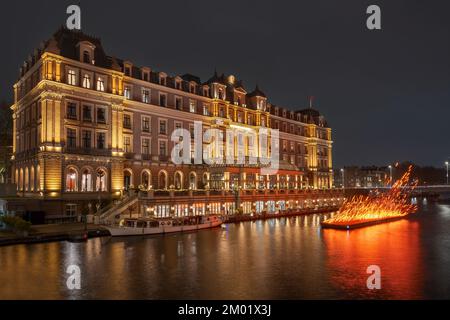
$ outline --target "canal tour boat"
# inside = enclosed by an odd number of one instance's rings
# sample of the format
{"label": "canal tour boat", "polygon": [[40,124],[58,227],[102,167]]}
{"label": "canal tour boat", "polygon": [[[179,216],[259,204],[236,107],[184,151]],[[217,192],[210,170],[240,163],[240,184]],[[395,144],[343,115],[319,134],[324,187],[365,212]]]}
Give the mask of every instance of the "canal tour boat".
{"label": "canal tour boat", "polygon": [[105,226],[105,227],[113,237],[132,236],[152,235],[172,233],[195,231],[199,230],[219,227],[224,223],[221,217],[214,215],[209,215],[207,216],[184,217],[178,218],[166,218],[156,219],[150,218],[128,219],[122,220],[118,226]]}

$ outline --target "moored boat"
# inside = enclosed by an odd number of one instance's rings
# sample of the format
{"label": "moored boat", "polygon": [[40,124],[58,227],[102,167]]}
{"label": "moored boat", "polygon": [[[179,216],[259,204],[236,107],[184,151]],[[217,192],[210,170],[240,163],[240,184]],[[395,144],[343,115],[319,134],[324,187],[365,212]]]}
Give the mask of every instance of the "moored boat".
{"label": "moored boat", "polygon": [[113,237],[128,236],[133,236],[152,235],[172,233],[193,231],[218,227],[224,222],[221,217],[214,215],[210,215],[208,216],[182,217],[178,218],[166,218],[156,219],[150,218],[128,219],[122,220],[118,226],[105,226],[105,227]]}

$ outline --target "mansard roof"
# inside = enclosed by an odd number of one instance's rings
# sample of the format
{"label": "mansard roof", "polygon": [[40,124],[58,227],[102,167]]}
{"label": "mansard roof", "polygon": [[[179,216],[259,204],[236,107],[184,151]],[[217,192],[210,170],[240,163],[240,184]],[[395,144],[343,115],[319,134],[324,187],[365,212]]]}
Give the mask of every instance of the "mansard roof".
{"label": "mansard roof", "polygon": [[[70,30],[65,27],[61,27],[49,40],[43,42],[30,58],[26,61],[21,69],[21,77],[38,60],[43,52],[51,52],[75,60],[80,60],[80,50],[76,47],[83,42],[88,42],[95,46],[94,57],[94,64],[99,67],[124,72],[124,64],[125,60],[110,56],[105,53],[100,39],[96,37],[88,35],[79,30]],[[227,90],[236,90],[246,94],[246,98],[259,97],[267,98],[266,94],[256,84],[256,88],[251,92],[247,93],[242,81],[235,79],[230,82],[223,72],[220,76],[216,70],[212,76],[207,82],[202,83],[201,78],[191,74],[185,74],[181,76],[168,77],[167,85],[175,87],[175,78],[181,79],[185,82],[181,90],[188,91],[187,83],[194,82],[200,85],[208,85],[212,83],[218,83],[226,86]],[[301,114],[301,122],[314,123],[320,126],[328,127],[328,124],[320,112],[312,108],[295,111],[295,114]],[[137,79],[142,79],[142,68],[134,65],[132,65],[130,76]],[[149,81],[155,83],[159,83],[159,73],[150,69],[150,76]],[[289,112],[292,111],[269,103],[269,109],[270,113],[275,114],[274,109],[278,107],[282,114],[284,109]],[[249,107],[252,107],[249,102]]]}
{"label": "mansard roof", "polygon": [[217,83],[225,85],[227,85],[227,82],[224,74],[222,73],[223,74],[219,76],[216,70],[214,74],[206,83],[206,84]]}
{"label": "mansard roof", "polygon": [[267,98],[267,97],[264,92],[263,92],[260,90],[258,85],[256,85],[256,87],[254,91],[248,94],[248,97],[253,97],[257,96]]}

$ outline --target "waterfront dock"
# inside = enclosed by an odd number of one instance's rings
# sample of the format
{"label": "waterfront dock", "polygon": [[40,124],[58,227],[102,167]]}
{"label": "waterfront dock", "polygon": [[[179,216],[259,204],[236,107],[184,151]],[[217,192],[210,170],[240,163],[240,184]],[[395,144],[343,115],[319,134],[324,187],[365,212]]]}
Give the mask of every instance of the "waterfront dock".
{"label": "waterfront dock", "polygon": [[[0,246],[14,245],[19,244],[26,244],[43,243],[47,242],[81,240],[85,237],[87,238],[106,237],[111,236],[108,230],[99,225],[87,224],[87,232],[83,223],[75,223],[73,224],[58,224],[33,226],[29,234],[25,237],[19,236],[12,232],[0,231]],[[284,212],[276,213],[265,213],[254,215],[234,215],[226,216],[225,223],[237,223],[251,221],[264,220],[285,217],[290,217],[314,214],[322,214],[337,211],[339,207],[330,207],[326,208],[321,208],[314,210],[309,209],[297,210],[288,210]]]}
{"label": "waterfront dock", "polygon": [[91,238],[109,236],[109,232],[101,226],[91,224],[87,225],[87,231],[85,231],[85,224],[80,223],[72,224],[58,224],[33,226],[32,229],[26,237],[19,236],[12,232],[8,232],[0,230],[0,246],[3,246],[19,244],[28,244],[49,242],[62,241],[70,241],[73,239],[81,239],[86,233],[87,238]]}

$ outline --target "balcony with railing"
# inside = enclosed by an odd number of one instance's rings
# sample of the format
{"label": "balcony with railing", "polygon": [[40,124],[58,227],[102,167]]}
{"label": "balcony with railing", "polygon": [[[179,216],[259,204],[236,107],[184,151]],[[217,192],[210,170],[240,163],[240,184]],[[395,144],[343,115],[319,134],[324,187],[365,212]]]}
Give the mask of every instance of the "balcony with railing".
{"label": "balcony with railing", "polygon": [[109,149],[86,148],[79,147],[65,147],[64,150],[65,153],[78,154],[82,155],[101,156],[111,156],[111,150]]}

